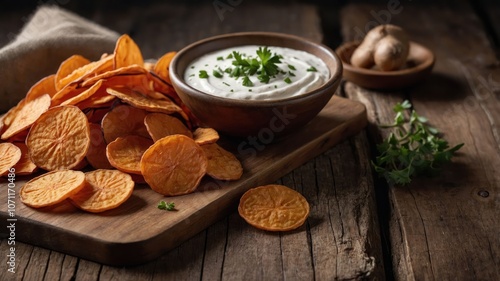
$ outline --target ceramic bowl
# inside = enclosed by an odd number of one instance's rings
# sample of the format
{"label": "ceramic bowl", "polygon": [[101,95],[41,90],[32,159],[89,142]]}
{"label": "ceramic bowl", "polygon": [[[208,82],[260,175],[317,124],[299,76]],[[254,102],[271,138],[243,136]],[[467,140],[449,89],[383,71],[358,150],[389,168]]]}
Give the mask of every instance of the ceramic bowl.
{"label": "ceramic bowl", "polygon": [[[292,35],[279,33],[261,32],[244,32],[221,35],[209,38],[193,43],[179,51],[173,59],[170,65],[170,77],[173,85],[181,99],[197,118],[205,125],[213,128],[224,134],[239,137],[246,137],[266,134],[275,137],[285,135],[296,130],[307,123],[316,116],[327,103],[335,92],[341,80],[342,72],[342,63],[336,54],[326,46]],[[184,80],[184,73],[189,64],[198,57],[210,52],[242,45],[253,45],[285,47],[305,51],[317,56],[325,62],[330,72],[330,78],[321,87],[304,94],[286,98],[269,100],[242,100],[226,98],[207,94],[188,85]]]}
{"label": "ceramic bowl", "polygon": [[360,41],[346,43],[338,47],[336,51],[343,63],[343,76],[345,80],[350,81],[360,86],[371,89],[399,89],[409,87],[417,83],[427,76],[431,72],[435,62],[435,57],[432,51],[422,45],[414,42],[410,42],[410,50],[406,65],[402,69],[393,71],[382,71],[374,69],[368,69],[356,67],[350,64],[350,60],[354,50],[358,47],[361,42]]}

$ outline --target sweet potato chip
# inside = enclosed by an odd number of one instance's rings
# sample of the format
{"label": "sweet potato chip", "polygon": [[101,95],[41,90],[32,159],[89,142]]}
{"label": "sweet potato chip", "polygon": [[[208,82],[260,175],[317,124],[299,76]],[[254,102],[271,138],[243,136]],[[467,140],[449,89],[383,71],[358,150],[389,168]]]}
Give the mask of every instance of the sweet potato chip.
{"label": "sweet potato chip", "polygon": [[209,144],[217,142],[219,139],[219,135],[216,130],[215,130],[211,128],[204,128],[198,127],[193,133],[193,137],[196,143],[200,145]]}
{"label": "sweet potato chip", "polygon": [[101,88],[100,90],[93,95],[87,99],[76,104],[76,106],[83,110],[85,109],[94,108],[107,108],[111,107],[112,103],[117,98],[113,96],[108,94],[105,90]]}
{"label": "sweet potato chip", "polygon": [[126,105],[119,105],[106,114],[103,118],[101,124],[105,139],[107,143],[113,142],[116,138],[131,135],[137,135],[149,138],[149,134],[144,123],[144,119],[147,113],[147,112],[141,109]]}
{"label": "sweet potato chip", "polygon": [[170,100],[167,99],[163,100],[155,99],[147,95],[144,95],[139,92],[133,90],[128,88],[122,87],[116,88],[108,88],[107,91],[110,94],[135,107],[143,109],[150,112],[158,112],[163,113],[170,114],[178,112],[182,112],[182,109]]}
{"label": "sweet potato chip", "polygon": [[90,61],[82,56],[80,55],[73,55],[62,62],[57,71],[55,75],[55,86],[56,90],[59,90],[63,88],[67,84],[72,81],[65,80],[61,80],[71,74],[76,70],[90,63]]}
{"label": "sweet potato chip", "polygon": [[26,140],[30,155],[32,161],[39,167],[49,171],[56,170],[70,169],[75,167],[84,159],[90,144],[90,136],[89,125],[86,116],[81,110],[74,106],[59,106],[50,109],[39,117],[37,121],[33,124]]}
{"label": "sweet potato chip", "polygon": [[208,159],[207,174],[215,179],[224,180],[238,180],[242,176],[243,170],[242,166],[240,162],[233,154],[219,146],[217,143],[202,145],[201,147],[204,151]]}
{"label": "sweet potato chip", "polygon": [[32,162],[29,156],[29,152],[27,147],[24,142],[13,142],[14,145],[18,147],[21,151],[21,157],[19,161],[14,166],[16,175],[29,175],[36,171],[37,171],[38,167]]}
{"label": "sweet potato chip", "polygon": [[249,190],[241,197],[238,209],[240,216],[246,220],[251,225],[257,228],[269,231],[287,231],[295,229],[301,226],[305,221],[309,214],[309,205],[306,199],[298,192],[285,186],[279,185],[267,185],[254,188]]}
{"label": "sweet potato chip", "polygon": [[75,70],[69,75],[59,80],[61,84],[67,85],[71,83],[79,84],[86,79],[109,71],[113,70],[113,55],[104,58],[98,61],[92,62],[79,68]]}
{"label": "sweet potato chip", "polygon": [[171,85],[171,81],[169,75],[169,68],[171,60],[173,59],[176,54],[176,52],[169,52],[165,54],[159,59],[158,60],[154,66],[153,70],[157,75]]}
{"label": "sweet potato chip", "polygon": [[39,97],[45,94],[47,94],[51,97],[55,95],[57,91],[55,87],[55,74],[42,78],[41,80],[40,80],[29,89],[25,99],[26,101],[30,101]]}
{"label": "sweet potato chip", "polygon": [[110,163],[106,155],[106,147],[107,145],[104,139],[102,131],[100,125],[92,123],[89,124],[90,130],[90,145],[86,155],[86,159],[91,166],[96,169],[113,169],[113,167]]}
{"label": "sweet potato chip", "polygon": [[[15,110],[10,117],[11,117],[10,123],[5,130],[1,136],[1,139],[5,140],[26,129],[30,127],[42,114],[48,110],[50,106],[51,100],[50,96],[47,93],[41,96],[30,101],[22,100],[18,105]],[[7,118],[8,116],[4,117]]]}
{"label": "sweet potato chip", "polygon": [[75,194],[85,186],[85,175],[82,171],[64,170],[59,171],[53,171],[34,178],[27,182],[20,190],[20,198],[22,203],[34,208],[40,208],[56,204],[61,202]]}
{"label": "sweet potato chip", "polygon": [[[100,80],[90,87],[77,95],[67,99],[62,102],[61,101],[61,105],[74,105],[78,103],[86,100],[95,94],[100,90],[102,84],[102,80]],[[102,91],[106,91],[103,88]]]}
{"label": "sweet potato chip", "polygon": [[192,138],[192,133],[179,119],[166,114],[160,113],[148,113],[144,119],[145,126],[154,142],[162,138],[170,135],[179,134],[185,135]]}
{"label": "sweet potato chip", "polygon": [[109,143],[106,148],[106,155],[108,159],[112,166],[123,172],[137,174],[141,174],[141,166],[140,164],[141,158],[144,153],[153,143],[151,139],[138,136],[130,135],[125,137],[120,137]]}
{"label": "sweet potato chip", "polygon": [[116,170],[110,170],[100,169],[85,173],[85,186],[77,193],[72,195],[70,199],[76,206],[85,211],[97,213],[116,208],[125,202],[132,194],[135,184],[130,175]]}
{"label": "sweet potato chip", "polygon": [[56,93],[52,98],[51,107],[52,105],[52,107],[60,105],[65,101],[79,95],[88,89],[88,87],[80,87],[77,82],[73,82],[68,84],[63,88]]}
{"label": "sweet potato chip", "polygon": [[144,67],[137,65],[131,65],[129,66],[125,66],[120,68],[107,71],[95,76],[87,77],[80,85],[83,87],[88,87],[96,83],[97,81],[110,79],[117,76],[124,75],[137,75],[144,74],[148,73],[146,69],[144,69]]}
{"label": "sweet potato chip", "polygon": [[182,135],[172,135],[161,139],[154,143],[143,155],[141,161],[141,172],[147,182],[154,191],[167,196],[172,196],[190,193],[195,191],[202,177],[205,175],[207,166],[207,159],[202,149],[189,137]]}
{"label": "sweet potato chip", "polygon": [[0,176],[7,174],[10,168],[14,167],[16,163],[18,163],[21,158],[22,154],[21,149],[13,144],[11,143],[0,143],[0,155],[2,155],[2,158],[0,158]]}
{"label": "sweet potato chip", "polygon": [[114,69],[119,69],[117,68],[129,66],[135,64],[142,66],[144,65],[144,61],[140,50],[136,43],[132,39],[129,35],[125,34],[120,36],[117,41],[115,46],[114,55]]}

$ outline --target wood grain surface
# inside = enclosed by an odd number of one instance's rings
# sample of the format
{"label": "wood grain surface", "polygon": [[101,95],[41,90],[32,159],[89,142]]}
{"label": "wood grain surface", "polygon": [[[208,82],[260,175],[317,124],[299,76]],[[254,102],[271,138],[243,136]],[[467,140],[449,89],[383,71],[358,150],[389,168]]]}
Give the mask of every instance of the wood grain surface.
{"label": "wood grain surface", "polygon": [[[409,34],[412,39],[432,49],[438,59],[431,77],[416,87],[398,92],[383,92],[369,91],[349,83],[345,87],[348,98],[364,102],[368,109],[370,124],[389,124],[393,119],[392,105],[409,98],[418,113],[429,118],[434,126],[439,128],[451,145],[465,143],[458,156],[438,178],[423,178],[413,181],[408,187],[390,186],[388,192],[390,211],[390,243],[392,254],[392,264],[396,280],[497,280],[499,276],[500,261],[499,218],[500,173],[498,173],[500,144],[499,132],[500,108],[498,101],[498,90],[492,82],[499,81],[500,71],[497,59],[480,19],[476,17],[467,3],[460,2],[451,7],[438,1],[430,5],[403,5],[399,14],[391,14],[391,23],[402,26]],[[373,11],[385,11],[383,5],[348,5],[341,11],[344,40],[350,40],[356,36],[352,31],[373,19]],[[389,133],[372,127],[372,136],[375,142]],[[467,25],[462,21],[468,18]]]}

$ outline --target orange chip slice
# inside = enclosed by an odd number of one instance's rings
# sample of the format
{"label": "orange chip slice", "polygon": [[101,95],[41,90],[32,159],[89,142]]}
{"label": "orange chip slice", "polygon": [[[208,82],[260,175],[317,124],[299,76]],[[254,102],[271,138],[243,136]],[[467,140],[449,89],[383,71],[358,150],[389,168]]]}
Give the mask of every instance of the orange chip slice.
{"label": "orange chip slice", "polygon": [[107,145],[104,139],[102,131],[100,125],[92,123],[89,124],[90,130],[90,145],[86,155],[86,159],[91,166],[96,169],[113,169],[113,167],[110,163],[106,155],[106,147]]}
{"label": "orange chip slice", "polygon": [[[30,101],[26,101],[24,100],[19,103],[18,106],[14,112],[9,126],[5,130],[0,138],[5,140],[26,129],[30,127],[42,114],[48,110],[50,106],[51,100],[50,96],[47,93],[41,96]],[[8,116],[4,117],[7,118]]]}
{"label": "orange chip slice", "polygon": [[21,158],[22,154],[21,149],[13,144],[11,143],[0,143],[0,154],[2,157],[0,160],[0,176],[7,174],[10,168],[14,167],[16,163],[18,163]]}
{"label": "orange chip slice", "polygon": [[147,113],[146,111],[127,105],[119,105],[106,114],[103,118],[101,124],[105,139],[107,143],[113,142],[116,138],[131,135],[137,135],[149,138],[149,134],[144,123],[144,119]]}
{"label": "orange chip slice", "polygon": [[205,175],[207,166],[207,159],[202,149],[189,137],[182,135],[172,135],[161,139],[156,142],[147,150],[144,153],[141,160],[141,172],[145,180],[154,191],[164,195],[171,196],[187,194],[195,191],[202,177]]}
{"label": "orange chip slice", "polygon": [[104,58],[98,61],[92,62],[77,69],[76,69],[70,74],[65,77],[60,79],[59,82],[64,85],[67,85],[71,83],[75,83],[78,84],[89,77],[98,75],[105,72],[113,70],[113,55]]}
{"label": "orange chip slice", "polygon": [[121,87],[119,88],[108,88],[107,91],[110,94],[117,97],[123,101],[135,107],[140,108],[146,110],[150,112],[158,112],[162,113],[171,114],[177,112],[182,112],[182,109],[170,100],[168,99],[155,99],[149,96],[141,94],[141,93],[125,87]]}
{"label": "orange chip slice", "polygon": [[101,88],[99,91],[87,99],[76,104],[76,106],[83,110],[85,109],[94,108],[98,108],[109,107],[113,104],[111,103],[117,98],[113,96],[108,94],[105,90],[101,91]]}
{"label": "orange chip slice", "polygon": [[193,133],[193,137],[196,143],[200,145],[209,144],[217,142],[219,139],[219,135],[217,131],[211,128],[204,128],[198,127]]}
{"label": "orange chip slice", "polygon": [[79,87],[78,83],[74,82],[67,84],[65,87],[60,90],[52,97],[52,101],[51,105],[54,106],[61,105],[61,103],[76,96],[77,96],[88,89],[88,87]]}
{"label": "orange chip slice", "polygon": [[179,134],[185,135],[192,138],[192,133],[179,119],[166,114],[160,113],[148,113],[144,119],[144,123],[153,141],[156,141],[162,138],[170,135]]}
{"label": "orange chip slice", "polygon": [[242,176],[243,170],[242,166],[240,162],[235,155],[224,149],[215,143],[211,144],[203,145],[201,147],[204,151],[208,159],[207,174],[216,179],[223,180],[237,180]]}
{"label": "orange chip slice", "polygon": [[241,197],[238,209],[239,214],[251,225],[257,228],[270,231],[286,231],[295,229],[301,226],[305,221],[309,214],[309,205],[307,201],[301,194],[294,190],[282,185],[268,185],[255,188],[249,190]]}
{"label": "orange chip slice", "polygon": [[107,145],[106,150],[106,155],[111,165],[120,170],[124,172],[136,174],[141,174],[141,166],[140,164],[141,158],[144,153],[153,143],[151,139],[138,136],[131,135],[124,137],[120,137],[115,140]]}
{"label": "orange chip slice", "polygon": [[76,167],[84,158],[90,144],[90,136],[89,125],[86,116],[81,110],[74,106],[59,106],[50,109],[39,117],[37,121],[33,124],[26,140],[30,155],[32,161],[39,167],[49,171],[56,170],[70,169]]}
{"label": "orange chip slice", "polygon": [[61,81],[61,79],[66,77],[71,74],[76,70],[90,63],[90,61],[82,56],[80,55],[72,55],[72,56],[68,58],[64,61],[61,64],[55,75],[55,86],[56,90],[59,90],[63,88],[67,84],[72,81],[64,80]]}
{"label": "orange chip slice", "polygon": [[71,196],[75,194],[85,186],[85,175],[82,171],[64,170],[59,171],[53,171],[34,178],[27,182],[20,190],[20,198],[23,203],[34,208],[41,208],[59,203]]}
{"label": "orange chip slice", "polygon": [[29,175],[36,171],[38,168],[31,160],[29,156],[29,152],[27,146],[22,142],[14,142],[13,144],[18,147],[21,151],[21,157],[14,167],[15,169],[15,174],[18,175]]}
{"label": "orange chip slice", "polygon": [[110,170],[100,169],[85,173],[85,186],[77,193],[72,195],[70,199],[74,204],[83,210],[96,213],[116,208],[125,202],[132,194],[135,184],[130,175],[116,170]]}
{"label": "orange chip slice", "polygon": [[41,80],[40,80],[29,89],[27,94],[26,95],[26,101],[29,101],[37,98],[45,94],[47,94],[51,97],[55,95],[57,91],[55,87],[55,74],[42,78]]}
{"label": "orange chip slice", "polygon": [[173,59],[176,54],[176,52],[169,52],[165,54],[155,63],[153,70],[157,75],[171,85],[171,81],[169,75],[169,68],[171,60]]}
{"label": "orange chip slice", "polygon": [[107,71],[95,76],[90,76],[86,78],[85,79],[81,84],[82,87],[87,87],[92,85],[98,81],[100,80],[104,80],[111,79],[114,77],[121,75],[137,75],[144,74],[148,73],[146,69],[142,66],[135,64],[133,65],[125,66],[120,68]]}
{"label": "orange chip slice", "polygon": [[[77,94],[77,95],[67,99],[62,102],[61,101],[61,105],[74,105],[85,100],[89,98],[98,92],[101,87],[102,83],[102,80],[100,80],[90,87],[91,88],[86,89],[80,93]],[[105,89],[101,90],[104,91],[104,90]]]}
{"label": "orange chip slice", "polygon": [[114,69],[118,69],[118,68],[127,66],[135,64],[142,66],[144,65],[144,61],[140,49],[130,36],[126,34],[120,36],[117,41],[115,46],[114,55]]}

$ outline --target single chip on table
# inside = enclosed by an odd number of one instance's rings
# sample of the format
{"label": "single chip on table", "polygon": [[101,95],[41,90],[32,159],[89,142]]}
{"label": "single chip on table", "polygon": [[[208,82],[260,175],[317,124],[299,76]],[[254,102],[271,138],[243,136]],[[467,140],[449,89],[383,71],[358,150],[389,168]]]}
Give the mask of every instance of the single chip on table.
{"label": "single chip on table", "polygon": [[10,168],[12,168],[21,159],[22,153],[20,148],[11,143],[0,143],[0,154],[2,157],[0,160],[0,176],[2,176],[8,173]]}
{"label": "single chip on table", "polygon": [[133,135],[123,137],[119,137],[112,142],[109,143],[106,148],[106,155],[111,165],[121,171],[128,173],[141,174],[141,166],[140,164],[141,158],[144,153],[153,143],[151,139]]}
{"label": "single chip on table", "polygon": [[72,81],[65,80],[61,80],[64,78],[70,75],[76,70],[90,63],[90,61],[82,56],[80,55],[73,55],[71,56],[61,63],[55,75],[55,86],[56,90],[59,90],[63,88],[68,83]]}
{"label": "single chip on table", "polygon": [[153,141],[156,141],[162,138],[170,135],[179,134],[185,135],[191,138],[193,137],[191,132],[179,119],[169,115],[162,113],[148,113],[144,119],[144,123]]}
{"label": "single chip on table", "polygon": [[100,125],[92,123],[89,124],[90,130],[90,145],[86,155],[86,159],[91,166],[96,169],[113,169],[113,167],[110,163],[106,155],[106,147],[107,145],[104,139],[102,131]]}
{"label": "single chip on table", "polygon": [[219,135],[217,131],[212,128],[206,128],[198,127],[193,133],[193,137],[196,143],[200,145],[209,144],[217,142],[219,139]]}
{"label": "single chip on table", "polygon": [[32,161],[39,167],[49,171],[56,170],[71,169],[75,167],[84,159],[90,145],[90,131],[88,122],[85,115],[81,110],[74,106],[58,106],[50,109],[39,117],[37,121],[33,124],[27,137],[26,141]]}
{"label": "single chip on table", "polygon": [[85,173],[85,185],[80,191],[72,195],[70,199],[76,206],[83,210],[96,213],[105,211],[116,208],[125,202],[132,194],[135,184],[130,175],[117,170],[97,169],[99,170],[92,171]]}
{"label": "single chip on table", "polygon": [[20,188],[20,198],[23,203],[34,208],[39,208],[53,205],[62,202],[82,189],[85,184],[85,175],[82,171],[64,170],[59,170],[46,173],[40,176],[33,178]]}
{"label": "single chip on table", "polygon": [[101,124],[105,139],[107,143],[113,142],[116,138],[131,135],[137,135],[149,138],[149,134],[144,123],[144,119],[147,114],[144,110],[127,105],[119,105],[114,108],[103,117]]}
{"label": "single chip on table", "polygon": [[287,231],[295,229],[303,225],[309,214],[309,205],[307,201],[301,194],[294,190],[282,185],[267,185],[254,188],[247,191],[240,199],[238,210],[240,216],[246,220],[251,225],[257,228],[269,231]]}
{"label": "single chip on table", "polygon": [[172,135],[161,139],[156,142],[148,149],[144,153],[141,160],[141,172],[145,180],[155,192],[168,196],[172,196],[186,194],[194,192],[198,186],[202,177],[205,175],[207,167],[207,158],[200,146],[195,143],[193,139],[183,135]]}
{"label": "single chip on table", "polygon": [[114,69],[117,69],[121,67],[124,67],[135,64],[142,66],[144,65],[143,57],[140,49],[130,36],[126,34],[120,36],[117,41],[115,46],[114,53]]}
{"label": "single chip on table", "polygon": [[201,147],[204,151],[208,159],[207,174],[215,179],[224,180],[238,180],[242,176],[243,170],[242,166],[240,162],[235,155],[224,149],[215,143],[210,144],[202,145]]}
{"label": "single chip on table", "polygon": [[49,109],[51,103],[51,99],[49,95],[45,94],[34,99],[30,101],[22,100],[16,107],[12,113],[6,113],[13,115],[8,115],[4,118],[10,118],[10,124],[5,127],[7,127],[1,136],[1,139],[5,140],[13,136],[18,133],[23,131],[28,128],[44,113]]}

